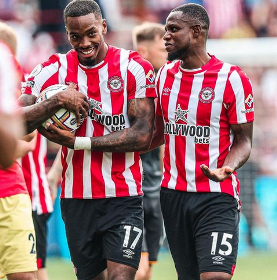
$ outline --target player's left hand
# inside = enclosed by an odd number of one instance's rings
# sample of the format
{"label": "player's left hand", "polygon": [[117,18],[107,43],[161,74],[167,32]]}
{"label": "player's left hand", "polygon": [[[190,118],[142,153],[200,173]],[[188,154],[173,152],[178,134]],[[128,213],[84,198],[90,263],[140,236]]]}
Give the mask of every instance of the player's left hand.
{"label": "player's left hand", "polygon": [[208,177],[209,179],[214,181],[217,182],[221,182],[223,181],[231,175],[234,170],[232,170],[232,168],[228,166],[223,166],[223,167],[212,170],[207,166],[205,164],[201,164],[200,167],[204,175]]}
{"label": "player's left hand", "polygon": [[69,131],[63,130],[57,127],[50,123],[46,123],[46,125],[47,129],[46,129],[41,126],[38,129],[39,132],[43,135],[49,140],[56,143],[74,150],[75,134]]}

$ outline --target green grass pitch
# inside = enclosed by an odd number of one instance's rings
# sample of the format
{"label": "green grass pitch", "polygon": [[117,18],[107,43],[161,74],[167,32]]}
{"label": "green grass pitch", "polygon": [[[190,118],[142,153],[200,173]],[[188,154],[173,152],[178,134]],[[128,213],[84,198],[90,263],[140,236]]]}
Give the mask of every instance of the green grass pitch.
{"label": "green grass pitch", "polygon": [[[238,258],[237,265],[234,276],[231,280],[254,280],[277,279],[277,252],[273,253],[254,252],[250,252],[245,255]],[[48,273],[50,280],[76,280],[73,269],[72,265],[70,262],[55,258],[49,258],[47,262]],[[153,268],[153,276],[151,280],[177,280],[175,269],[170,255],[166,252],[162,252],[159,256],[159,260],[157,264]]]}

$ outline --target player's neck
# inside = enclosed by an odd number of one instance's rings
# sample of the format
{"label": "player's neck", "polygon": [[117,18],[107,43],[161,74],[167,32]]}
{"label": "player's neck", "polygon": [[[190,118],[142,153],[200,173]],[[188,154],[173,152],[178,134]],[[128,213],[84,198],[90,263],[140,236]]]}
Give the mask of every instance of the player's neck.
{"label": "player's neck", "polygon": [[189,56],[188,56],[182,60],[181,61],[181,67],[184,69],[192,69],[190,70],[201,68],[208,62],[211,58],[207,52],[205,51],[203,52],[196,52],[193,54]]}

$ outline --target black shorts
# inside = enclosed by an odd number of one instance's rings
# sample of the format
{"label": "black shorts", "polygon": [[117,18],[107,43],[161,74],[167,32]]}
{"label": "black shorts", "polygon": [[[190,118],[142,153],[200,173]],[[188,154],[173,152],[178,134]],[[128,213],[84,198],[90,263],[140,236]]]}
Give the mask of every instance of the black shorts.
{"label": "black shorts", "polygon": [[143,240],[142,247],[142,252],[148,252],[149,256],[149,262],[156,262],[159,250],[161,245],[163,233],[163,224],[161,211],[160,204],[160,200],[159,196],[155,197],[149,197],[148,198],[146,194],[143,198],[144,222]]}
{"label": "black shorts", "polygon": [[239,228],[239,212],[237,206],[237,202],[232,196],[222,193],[190,193],[162,188],[161,193],[161,205],[168,242],[180,280],[196,280],[200,279],[200,273],[207,272],[223,272],[233,274],[236,264],[238,248]]}
{"label": "black shorts", "polygon": [[91,279],[106,269],[107,265],[107,260],[127,265],[137,269],[140,261],[142,241],[143,221],[142,196],[126,197],[100,199],[61,199],[61,205],[62,217],[65,223],[67,239],[72,261],[75,267],[76,274],[79,280]]}
{"label": "black shorts", "polygon": [[42,214],[38,215],[36,211],[33,211],[32,214],[35,231],[36,237],[36,243],[37,261],[37,265],[38,269],[43,268],[46,266],[46,258],[47,238],[47,221],[49,218],[51,214],[49,213]]}

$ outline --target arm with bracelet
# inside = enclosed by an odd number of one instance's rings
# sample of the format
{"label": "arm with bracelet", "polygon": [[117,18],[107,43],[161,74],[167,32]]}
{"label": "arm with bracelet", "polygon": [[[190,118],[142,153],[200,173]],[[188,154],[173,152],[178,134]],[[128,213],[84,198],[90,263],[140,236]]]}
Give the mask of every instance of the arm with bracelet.
{"label": "arm with bracelet", "polygon": [[43,133],[49,140],[75,150],[90,150],[110,152],[119,152],[123,151],[126,152],[147,150],[151,142],[153,132],[154,112],[154,102],[153,98],[135,98],[128,101],[128,116],[130,124],[130,127],[99,137],[79,137],[70,132],[62,130],[49,123],[47,125],[48,129]]}

